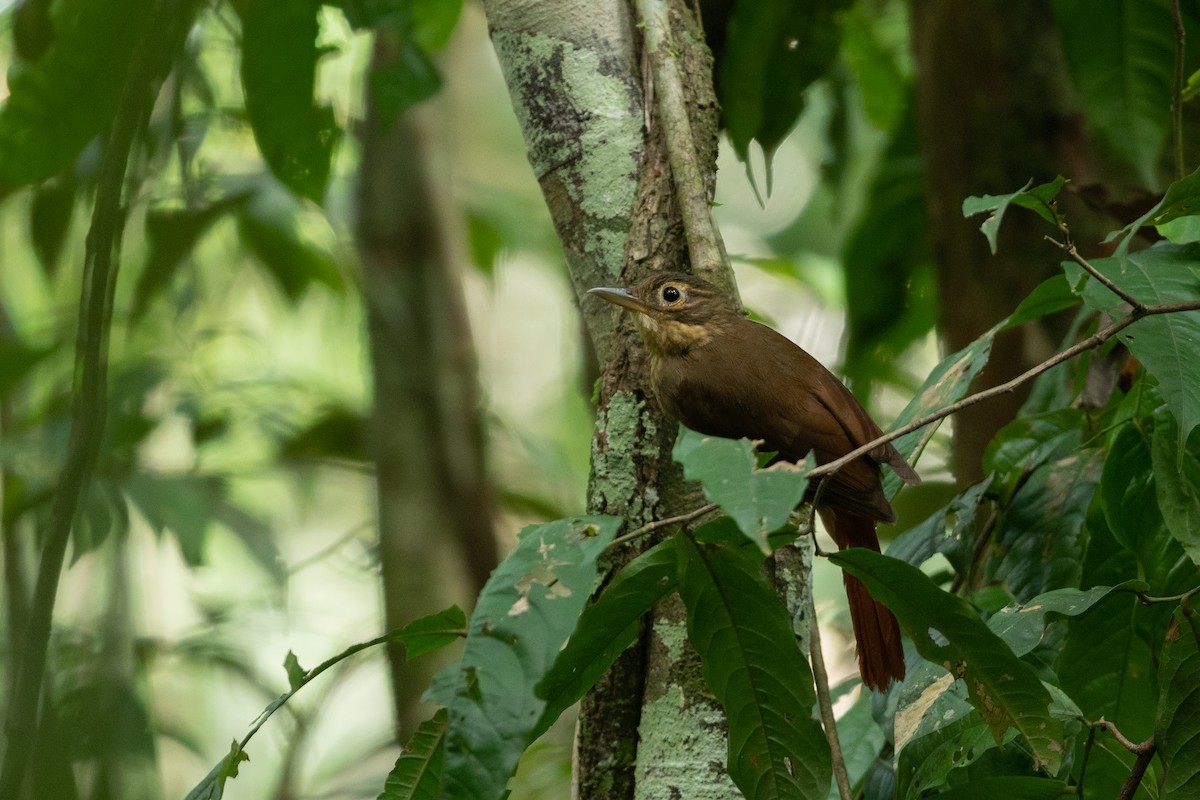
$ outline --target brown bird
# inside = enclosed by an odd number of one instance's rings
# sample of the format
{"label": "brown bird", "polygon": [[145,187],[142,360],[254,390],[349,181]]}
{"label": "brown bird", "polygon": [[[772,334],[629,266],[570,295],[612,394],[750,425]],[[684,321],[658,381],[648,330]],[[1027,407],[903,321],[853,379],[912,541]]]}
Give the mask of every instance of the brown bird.
{"label": "brown bird", "polygon": [[[817,464],[828,463],[882,434],[852,393],[812,356],[773,329],[743,317],[727,296],[708,282],[689,275],[666,273],[653,275],[632,288],[591,288],[590,293],[636,312],[635,320],[649,352],[652,387],[660,404],[687,427],[707,435],[763,441],[762,450],[777,452],[776,460],[797,462],[813,451]],[[880,463],[887,463],[908,483],[920,483],[920,478],[891,443],[879,446],[831,475],[820,493],[818,511],[839,548],[864,547],[880,551],[875,522],[893,522],[896,516],[882,490]],[[860,672],[865,685],[880,690],[906,674],[899,628],[893,613],[872,598],[864,584],[848,573],[843,573],[856,640]],[[809,500],[817,488],[810,485]]]}

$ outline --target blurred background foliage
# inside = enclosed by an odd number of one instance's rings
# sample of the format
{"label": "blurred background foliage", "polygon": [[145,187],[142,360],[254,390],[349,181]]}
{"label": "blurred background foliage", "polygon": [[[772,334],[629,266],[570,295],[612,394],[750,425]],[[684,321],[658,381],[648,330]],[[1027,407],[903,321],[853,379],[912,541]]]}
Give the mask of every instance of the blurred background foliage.
{"label": "blurred background foliage", "polygon": [[[408,619],[386,610],[389,587],[407,579],[383,566],[377,539],[376,429],[371,422],[380,367],[392,354],[369,336],[368,307],[379,298],[363,255],[360,183],[369,120],[414,125],[429,196],[448,234],[448,274],[462,301],[477,362],[489,514],[501,556],[522,524],[581,512],[588,470],[593,365],[578,326],[559,245],[534,180],[478,4],[449,0],[203,3],[144,127],[126,182],[125,224],[112,325],[107,422],[94,480],[83,495],[55,612],[42,728],[34,752],[40,797],[182,797],[288,682],[280,665],[289,649],[309,664]],[[715,212],[748,307],[846,376],[877,417],[890,420],[938,358],[939,303],[914,100],[913,14],[901,0],[711,4],[709,29],[726,116]],[[148,15],[140,0],[0,2],[0,100],[0,443],[5,614],[0,678],[10,694],[43,534],[67,446],[78,304],[88,220],[109,124]],[[236,788],[237,797],[374,797],[395,757],[393,719],[379,698],[406,695],[378,651],[345,663],[265,729]],[[1120,201],[1156,190],[1167,130],[1172,37],[1166,2],[1129,3],[1151,48],[1167,48],[1161,62],[1144,52],[1143,85],[1124,99],[1136,126],[1105,103],[1114,83],[1093,73],[1108,51],[1090,56],[1092,36],[1112,34],[1085,2],[1060,1],[1066,60],[1094,130],[1126,181]],[[515,797],[564,797],[569,776],[570,728],[562,725],[528,753]],[[951,492],[947,442],[939,437],[920,463],[927,485],[903,496],[908,520],[942,504]],[[407,566],[446,591],[429,609],[475,596],[460,547]],[[782,26],[803,62],[762,63],[752,34]],[[817,590],[835,637],[849,626],[836,612],[837,571],[822,562]],[[851,645],[842,637],[837,675],[853,670]],[[375,35],[391,44],[389,58],[371,54]],[[418,536],[445,542],[450,532],[420,529]],[[423,451],[400,456],[421,466]],[[414,597],[408,620],[424,613]]]}

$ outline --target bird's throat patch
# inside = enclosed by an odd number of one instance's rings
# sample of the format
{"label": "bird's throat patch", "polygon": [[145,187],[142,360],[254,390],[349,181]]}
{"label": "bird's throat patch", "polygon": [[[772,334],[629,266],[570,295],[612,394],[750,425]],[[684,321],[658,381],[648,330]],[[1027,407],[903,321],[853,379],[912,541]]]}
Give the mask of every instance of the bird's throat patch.
{"label": "bird's throat patch", "polygon": [[703,325],[686,323],[672,319],[656,319],[646,314],[638,314],[637,324],[648,346],[652,349],[665,353],[679,352],[701,346],[710,341],[712,335]]}

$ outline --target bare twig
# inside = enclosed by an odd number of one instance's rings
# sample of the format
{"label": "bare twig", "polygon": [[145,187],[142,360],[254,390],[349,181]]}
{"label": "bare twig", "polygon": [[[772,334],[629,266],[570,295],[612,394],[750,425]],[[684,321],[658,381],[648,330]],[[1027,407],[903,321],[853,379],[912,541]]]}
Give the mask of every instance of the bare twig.
{"label": "bare twig", "polygon": [[973,394],[870,441],[839,458],[816,467],[808,473],[810,479],[834,472],[878,447],[985,400],[1013,391],[1018,387],[1063,362],[1081,353],[1099,346],[1110,340],[1127,327],[1144,318],[1149,316],[1187,311],[1200,310],[1200,301],[1184,301],[1135,307],[1130,314],[1112,323],[1086,339],[1031,368],[1010,381]]}
{"label": "bare twig", "polygon": [[653,521],[619,537],[614,538],[605,551],[610,552],[619,546],[634,540],[652,532],[662,527],[674,524],[683,524],[714,511],[719,507],[715,502],[707,504],[675,516]]}
{"label": "bare twig", "polygon": [[1069,241],[1064,242],[1046,235],[1045,239],[1061,249],[1077,264],[1108,289],[1135,310],[1141,309],[1144,313],[1145,305],[1139,301],[1104,275],[1079,253],[1074,243]]}
{"label": "bare twig", "polygon": [[818,704],[824,730],[830,747],[833,772],[841,800],[852,800],[852,790],[833,711],[828,675],[823,655],[812,583],[811,559],[807,559],[808,563],[804,592],[807,602],[807,613],[809,621],[809,636],[811,661]]}
{"label": "bare twig", "polygon": [[1200,593],[1200,586],[1197,586],[1181,594],[1170,596],[1151,596],[1144,592],[1140,591],[1136,593],[1141,602],[1148,605],[1159,603],[1174,603],[1185,602],[1194,596]]}
{"label": "bare twig", "polygon": [[1156,744],[1153,736],[1142,742],[1135,743],[1130,740],[1117,728],[1115,724],[1102,717],[1093,723],[1083,719],[1084,723],[1093,729],[1089,737],[1089,744],[1096,730],[1106,730],[1124,747],[1137,757],[1119,792],[1116,796],[1116,800],[1132,800],[1149,764],[1156,752]]}
{"label": "bare twig", "polygon": [[692,264],[710,267],[728,264],[725,250],[712,218],[707,190],[695,146],[680,67],[679,50],[672,41],[669,3],[665,0],[636,0],[635,5],[645,39],[645,49],[649,55],[658,116],[662,125],[677,199],[679,203]]}
{"label": "bare twig", "polygon": [[118,267],[117,251],[124,222],[121,195],[129,157],[139,128],[150,111],[160,81],[169,71],[171,60],[190,24],[195,6],[193,0],[161,0],[154,9],[142,43],[131,62],[111,130],[97,184],[91,226],[87,239],[76,342],[75,369],[68,448],[44,537],[34,593],[15,681],[16,687],[6,721],[7,746],[0,772],[0,797],[19,797],[38,724],[38,699],[41,695],[55,600],[69,538],[81,499],[91,479],[101,444],[105,423],[108,340]]}

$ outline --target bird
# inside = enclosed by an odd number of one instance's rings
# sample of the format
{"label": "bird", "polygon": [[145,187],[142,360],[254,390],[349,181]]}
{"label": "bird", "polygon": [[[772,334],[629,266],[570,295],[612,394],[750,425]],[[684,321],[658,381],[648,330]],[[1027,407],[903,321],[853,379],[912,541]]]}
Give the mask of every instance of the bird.
{"label": "bird", "polygon": [[[812,451],[817,464],[828,463],[882,435],[880,429],[849,389],[814,357],[780,333],[743,315],[730,297],[708,281],[685,273],[656,273],[629,288],[596,287],[588,292],[632,312],[648,353],[651,389],[663,410],[689,428],[705,435],[761,442],[762,452],[775,452],[774,461],[800,462]],[[880,552],[876,522],[894,523],[896,516],[882,489],[881,464],[888,464],[906,483],[920,483],[920,477],[891,443],[877,446],[830,475],[819,492],[810,484],[807,500],[817,500],[817,510],[838,548],[863,547]],[[897,619],[888,608],[874,599],[858,577],[842,572],[854,631],[860,675],[865,685],[880,692],[905,676],[904,653]]]}

